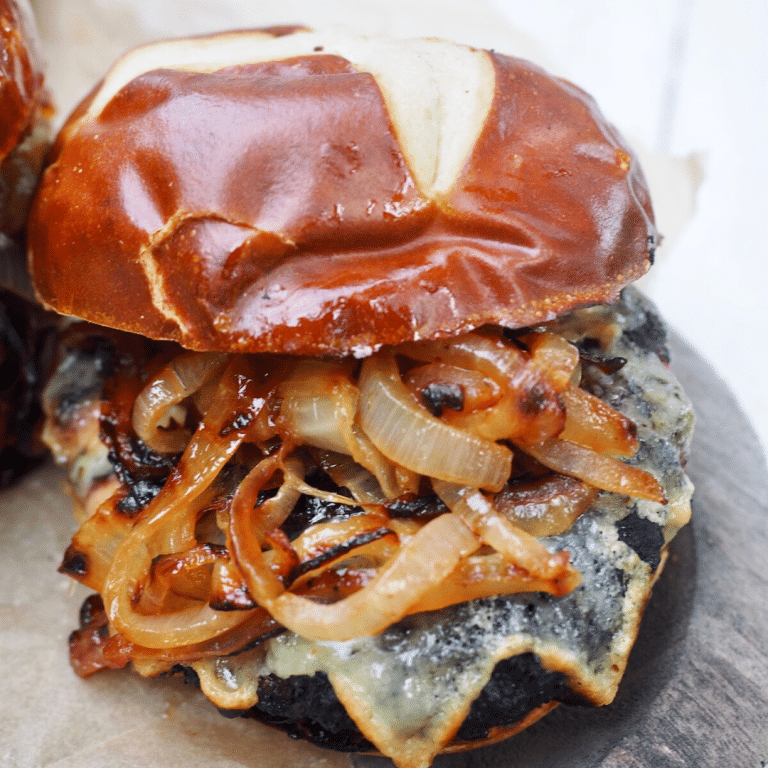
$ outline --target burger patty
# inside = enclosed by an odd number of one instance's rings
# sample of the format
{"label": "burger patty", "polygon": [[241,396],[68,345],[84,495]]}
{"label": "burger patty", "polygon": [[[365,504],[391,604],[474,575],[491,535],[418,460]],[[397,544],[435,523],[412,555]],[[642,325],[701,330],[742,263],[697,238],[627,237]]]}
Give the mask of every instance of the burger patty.
{"label": "burger patty", "polygon": [[[296,675],[283,679],[272,673],[260,678],[258,689],[259,703],[248,711],[220,710],[223,715],[251,717],[282,729],[293,738],[306,740],[318,746],[344,752],[361,752],[374,751],[376,747],[364,737],[338,699],[326,674],[320,671],[312,675]],[[544,670],[535,654],[527,653],[497,663],[491,678],[472,705],[470,711],[455,738],[463,742],[487,739],[491,728],[511,725],[523,719],[531,710],[551,701],[577,703],[577,698],[570,692],[563,674]],[[200,684],[197,676],[188,669],[178,669],[189,683]]]}
{"label": "burger patty", "polygon": [[689,518],[691,487],[683,469],[693,424],[692,408],[666,365],[669,358],[663,320],[639,291],[629,288],[615,307],[583,310],[555,324],[554,329],[576,342],[585,353],[582,386],[636,421],[641,448],[629,462],[653,472],[665,488],[669,502],[666,506],[604,492],[566,533],[544,540],[551,551],[566,550],[583,577],[582,585],[565,597],[534,593],[487,598],[425,614],[409,616],[380,635],[341,643],[314,643],[288,633],[271,640],[244,665],[238,658],[193,665],[204,678],[207,695],[222,679],[235,686],[255,673],[258,680],[258,702],[244,714],[278,725],[293,735],[336,750],[363,750],[370,745],[336,701],[342,699],[358,721],[372,711],[393,742],[438,739],[434,724],[455,723],[457,740],[485,739],[491,729],[516,723],[535,708],[550,701],[606,704],[613,699],[667,542]]}
{"label": "burger patty", "polygon": [[[258,704],[247,710],[219,710],[223,715],[251,717],[281,728],[293,738],[306,740],[318,746],[338,751],[353,752],[370,751],[376,749],[362,734],[339,701],[325,672],[320,671],[312,675],[293,675],[284,679],[272,673],[258,679]],[[542,667],[539,657],[533,653],[525,653],[497,662],[488,682],[474,701],[455,737],[457,741],[472,741],[488,739],[492,728],[509,726],[519,722],[534,709],[553,701],[575,705],[590,705],[589,701],[572,691],[565,675]],[[660,564],[664,543],[663,532],[659,525],[632,512],[618,524],[619,538],[629,546],[654,570]],[[184,674],[187,681],[199,685],[199,680],[193,669],[180,667],[174,671]],[[616,578],[622,580],[622,571],[616,569]]]}
{"label": "burger patty", "polygon": [[[318,746],[338,751],[359,752],[371,751],[376,749],[361,733],[337,698],[325,672],[319,672],[312,675],[298,675],[284,679],[272,674],[260,679],[258,691],[259,703],[241,714],[281,728],[294,738],[303,738]],[[520,721],[533,709],[552,701],[575,703],[577,699],[570,690],[563,673],[546,671],[535,654],[526,653],[499,662],[494,669],[491,678],[472,705],[455,738],[461,741],[474,741],[488,738],[490,729],[514,724]],[[231,716],[226,710],[221,710],[224,715]]]}
{"label": "burger patty", "polygon": [[[581,310],[548,326],[577,345],[582,353],[582,386],[636,422],[640,448],[628,462],[652,473],[661,483],[668,499],[666,506],[604,491],[565,533],[540,539],[550,551],[567,550],[583,581],[572,593],[559,597],[537,592],[485,598],[405,618],[378,635],[341,642],[310,641],[286,631],[238,654],[177,665],[134,662],[139,672],[148,676],[182,671],[227,715],[253,717],[282,728],[292,736],[341,751],[372,750],[372,742],[406,765],[414,754],[434,756],[446,741],[468,742],[486,739],[497,728],[516,724],[543,705],[553,702],[607,704],[613,699],[653,583],[663,562],[665,546],[689,517],[692,488],[683,470],[693,424],[692,409],[669,369],[665,326],[654,308],[636,289],[628,288],[615,306]],[[66,410],[82,408],[83,402],[98,396],[99,380],[110,375],[108,346],[95,345],[70,364],[49,389],[63,422]],[[105,448],[77,464],[76,484],[83,488],[125,470]],[[283,525],[286,533],[305,527],[307,515],[314,521],[338,513],[317,498],[306,498]],[[133,484],[143,494],[151,497],[171,467],[148,467],[158,475]],[[390,515],[414,515],[425,510],[399,508],[394,502]],[[423,497],[417,506],[436,504]]]}

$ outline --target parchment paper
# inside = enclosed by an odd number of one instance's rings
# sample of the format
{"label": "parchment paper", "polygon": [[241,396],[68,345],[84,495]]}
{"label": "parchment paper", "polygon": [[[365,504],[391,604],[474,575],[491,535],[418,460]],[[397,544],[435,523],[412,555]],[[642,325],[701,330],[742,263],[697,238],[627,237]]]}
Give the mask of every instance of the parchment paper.
{"label": "parchment paper", "polygon": [[[0,764],[12,768],[138,768],[164,766],[221,768],[355,766],[355,759],[294,742],[257,723],[223,719],[198,692],[176,680],[147,681],[125,670],[101,673],[86,681],[77,678],[68,665],[67,635],[77,624],[78,609],[87,592],[56,571],[74,529],[60,471],[49,464],[0,497],[0,673],[3,683],[0,705]],[[389,0],[385,3],[340,0],[260,2],[242,0],[186,2],[179,0],[118,2],[114,0],[33,0],[49,62],[49,82],[59,110],[59,124],[124,49],[153,39],[241,27],[300,22],[318,28],[341,27],[366,34],[421,35],[445,37],[530,58],[556,71],[558,65],[539,44],[517,33],[483,0]],[[665,199],[675,201],[664,213],[668,232],[678,232],[692,208],[697,168],[695,160],[648,157],[645,168]]]}

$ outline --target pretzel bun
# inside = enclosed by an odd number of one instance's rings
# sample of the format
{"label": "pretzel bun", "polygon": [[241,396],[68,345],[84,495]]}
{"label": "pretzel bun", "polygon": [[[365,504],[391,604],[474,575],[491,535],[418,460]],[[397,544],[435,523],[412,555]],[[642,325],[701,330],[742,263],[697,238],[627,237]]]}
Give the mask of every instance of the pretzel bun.
{"label": "pretzel bun", "polygon": [[38,401],[40,385],[41,353],[49,321],[34,302],[34,293],[27,273],[23,242],[23,229],[32,195],[50,139],[49,122],[51,107],[45,86],[37,32],[29,4],[26,0],[0,0],[0,489],[4,488],[44,458],[44,447],[40,439],[42,413]]}
{"label": "pretzel bun", "polygon": [[37,32],[27,0],[0,0],[0,234],[16,234],[23,225],[36,176],[39,172],[48,138],[47,125],[51,107],[45,87]]}
{"label": "pretzel bun", "polygon": [[438,40],[393,41],[284,28],[230,33],[144,46],[122,57],[63,127],[33,207],[29,250],[34,278],[42,301],[60,313],[202,350],[365,355],[384,344],[456,334],[485,323],[519,327],[550,320],[577,307],[610,301],[649,268],[656,236],[648,190],[635,156],[583,91],[525,61]]}

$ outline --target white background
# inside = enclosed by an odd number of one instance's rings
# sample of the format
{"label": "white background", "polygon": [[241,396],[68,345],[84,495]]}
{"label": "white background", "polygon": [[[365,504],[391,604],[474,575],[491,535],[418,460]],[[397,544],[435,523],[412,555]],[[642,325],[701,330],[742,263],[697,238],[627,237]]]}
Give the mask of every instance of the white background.
{"label": "white background", "polygon": [[764,443],[768,446],[768,407],[765,401],[768,368],[768,247],[765,228],[768,221],[768,2],[762,0],[516,0],[287,0],[262,2],[243,0],[132,0],[33,0],[50,59],[50,80],[64,111],[80,98],[126,46],[148,40],[233,27],[302,22],[320,28],[340,26],[367,34],[428,35],[445,37],[535,59],[592,92],[605,112],[644,156],[652,187],[660,226],[667,238],[656,266],[642,284],[670,322],[705,357],[730,386]]}

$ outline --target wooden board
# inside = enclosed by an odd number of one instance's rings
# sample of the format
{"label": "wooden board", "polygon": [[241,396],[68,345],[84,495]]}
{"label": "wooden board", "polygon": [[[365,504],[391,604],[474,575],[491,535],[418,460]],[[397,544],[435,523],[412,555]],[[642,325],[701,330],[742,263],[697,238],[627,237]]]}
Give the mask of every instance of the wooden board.
{"label": "wooden board", "polygon": [[[499,744],[473,752],[437,758],[433,768],[680,768],[764,768],[768,763],[768,488],[768,468],[756,436],[723,381],[685,342],[673,337],[673,367],[696,409],[697,425],[688,468],[695,487],[692,524],[682,530],[670,547],[670,558],[647,607],[641,631],[616,700],[611,706],[596,710],[562,706],[522,734]],[[355,768],[381,768],[392,764],[379,758],[354,757]]]}

